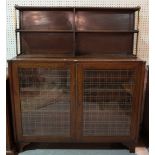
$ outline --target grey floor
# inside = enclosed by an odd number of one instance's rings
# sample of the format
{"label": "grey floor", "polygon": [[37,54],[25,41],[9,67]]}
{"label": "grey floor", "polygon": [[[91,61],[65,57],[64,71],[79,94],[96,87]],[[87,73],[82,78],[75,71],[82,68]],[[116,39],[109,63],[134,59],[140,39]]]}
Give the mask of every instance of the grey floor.
{"label": "grey floor", "polygon": [[21,155],[148,155],[148,152],[146,148],[136,148],[136,152],[135,154],[133,153],[129,153],[129,151],[127,150],[79,150],[73,149],[75,150],[59,149],[43,150],[34,150],[26,151],[22,153],[18,154]]}

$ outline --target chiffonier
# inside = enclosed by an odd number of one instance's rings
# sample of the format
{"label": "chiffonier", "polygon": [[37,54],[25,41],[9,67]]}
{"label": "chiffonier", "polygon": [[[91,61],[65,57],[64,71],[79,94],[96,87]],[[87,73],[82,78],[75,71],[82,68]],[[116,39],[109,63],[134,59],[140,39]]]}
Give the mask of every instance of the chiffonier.
{"label": "chiffonier", "polygon": [[18,151],[22,151],[23,148],[33,144],[36,148],[40,148],[41,144],[45,145],[56,144],[66,145],[67,144],[83,144],[105,145],[108,143],[121,143],[125,145],[133,152],[138,138],[141,117],[143,104],[143,94],[145,71],[145,62],[137,58],[139,10],[139,7],[129,8],[88,8],[84,7],[76,8],[33,7],[15,6],[17,19],[16,26],[17,56],[8,61],[11,93],[14,135],[15,143]]}

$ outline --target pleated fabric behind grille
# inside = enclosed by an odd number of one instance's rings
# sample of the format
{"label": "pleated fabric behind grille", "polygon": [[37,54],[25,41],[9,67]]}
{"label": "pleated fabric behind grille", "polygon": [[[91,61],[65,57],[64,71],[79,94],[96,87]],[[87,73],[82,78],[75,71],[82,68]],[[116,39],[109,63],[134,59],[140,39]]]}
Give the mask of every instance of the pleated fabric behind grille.
{"label": "pleated fabric behind grille", "polygon": [[133,92],[135,84],[135,72],[132,70],[85,70],[84,79],[84,91],[83,104],[84,102],[83,115],[83,132],[84,136],[126,136],[130,135],[131,115],[132,110]]}
{"label": "pleated fabric behind grille", "polygon": [[21,104],[22,120],[23,135],[49,135],[56,136],[54,135],[69,136],[70,134],[70,71],[66,69],[62,69],[40,68],[19,68],[19,79]]}

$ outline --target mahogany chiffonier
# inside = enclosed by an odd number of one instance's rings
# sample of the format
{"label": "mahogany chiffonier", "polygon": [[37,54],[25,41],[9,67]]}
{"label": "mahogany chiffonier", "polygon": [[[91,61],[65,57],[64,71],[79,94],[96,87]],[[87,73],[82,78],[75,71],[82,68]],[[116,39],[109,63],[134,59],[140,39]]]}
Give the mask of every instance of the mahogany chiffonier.
{"label": "mahogany chiffonier", "polygon": [[133,152],[139,135],[139,129],[143,104],[143,92],[145,72],[145,62],[137,58],[137,45],[138,33],[139,7],[131,8],[68,8],[38,7],[30,7],[16,6],[17,22],[16,36],[17,42],[17,56],[8,61],[9,67],[9,73],[11,88],[12,110],[13,116],[15,141],[18,151],[22,151],[23,148],[33,144],[39,144],[34,147],[39,148],[40,144],[48,145],[53,144],[92,144],[121,143],[129,147],[130,151]]}

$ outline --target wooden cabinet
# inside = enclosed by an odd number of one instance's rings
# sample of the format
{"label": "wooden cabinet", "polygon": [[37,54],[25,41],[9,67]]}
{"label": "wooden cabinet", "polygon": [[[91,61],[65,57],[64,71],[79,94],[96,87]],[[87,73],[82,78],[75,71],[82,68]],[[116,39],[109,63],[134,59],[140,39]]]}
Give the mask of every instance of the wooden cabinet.
{"label": "wooden cabinet", "polygon": [[[17,53],[17,57],[9,61],[9,74],[11,86],[12,104],[12,108],[14,123],[14,128],[15,142],[18,149],[22,150],[26,145],[34,143],[41,143],[45,144],[52,143],[63,144],[110,143],[122,143],[126,145],[133,151],[138,137],[140,120],[142,105],[142,97],[144,81],[145,62],[137,58],[138,33],[139,7],[131,8],[65,8],[16,6],[16,13],[18,12],[16,27]],[[34,148],[41,148],[37,146]]]}
{"label": "wooden cabinet", "polygon": [[30,143],[33,142],[44,142],[87,143],[115,142],[124,143],[129,143],[129,147],[135,145],[138,134],[139,126],[139,121],[141,106],[145,64],[141,61],[118,60],[112,61],[106,59],[103,61],[90,61],[79,59],[54,60],[49,58],[50,59],[39,60],[33,60],[26,61],[25,59],[18,61],[19,60],[10,61],[9,65],[12,84],[12,92],[15,124],[14,128],[16,129],[16,142]]}

